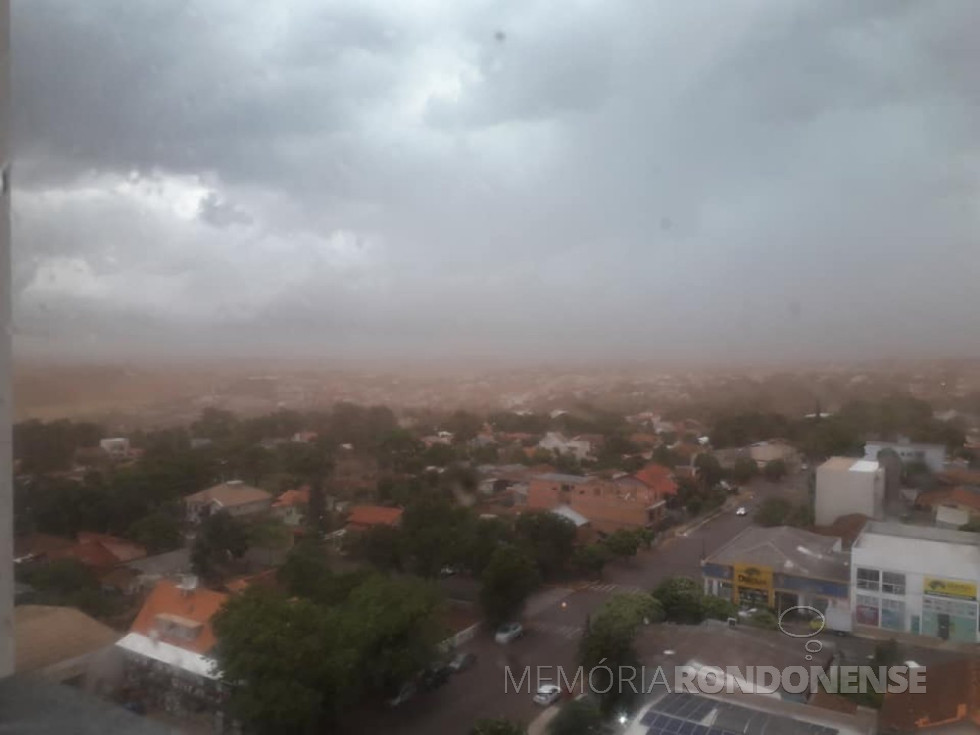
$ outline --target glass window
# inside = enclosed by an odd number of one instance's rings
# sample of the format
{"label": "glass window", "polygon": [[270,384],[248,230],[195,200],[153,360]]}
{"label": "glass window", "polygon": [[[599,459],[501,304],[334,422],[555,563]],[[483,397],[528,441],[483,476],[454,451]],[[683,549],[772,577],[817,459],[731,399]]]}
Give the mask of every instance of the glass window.
{"label": "glass window", "polygon": [[875,597],[864,595],[857,595],[856,599],[857,603],[856,610],[856,619],[859,624],[878,627],[880,616],[879,607],[879,599]]}
{"label": "glass window", "polygon": [[882,572],[881,588],[882,592],[897,595],[905,595],[905,575],[891,572]]}
{"label": "glass window", "polygon": [[877,570],[862,568],[857,568],[857,588],[867,590],[878,591],[880,586],[880,572]]}
{"label": "glass window", "polygon": [[904,601],[899,600],[881,599],[881,605],[880,624],[882,628],[894,630],[904,630],[905,605]]}

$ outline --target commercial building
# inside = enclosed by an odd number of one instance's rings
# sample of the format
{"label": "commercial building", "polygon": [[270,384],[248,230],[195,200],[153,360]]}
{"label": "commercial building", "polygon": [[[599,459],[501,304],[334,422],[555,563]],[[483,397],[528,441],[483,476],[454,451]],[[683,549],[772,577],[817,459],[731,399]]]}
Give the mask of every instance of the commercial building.
{"label": "commercial building", "polygon": [[830,525],[839,517],[852,514],[861,514],[870,518],[881,519],[883,515],[883,506],[885,487],[885,471],[877,461],[844,457],[833,457],[818,467],[816,472],[815,521],[818,526]]}
{"label": "commercial building", "polygon": [[945,447],[940,444],[913,443],[907,440],[894,442],[878,441],[870,441],[865,444],[865,459],[872,460],[877,460],[879,452],[885,449],[890,449],[896,453],[903,463],[914,462],[921,462],[927,465],[931,472],[940,472],[944,470],[946,455]]}
{"label": "commercial building", "polygon": [[856,628],[866,627],[964,642],[980,642],[977,593],[980,586],[980,535],[956,531],[891,523],[870,522],[855,541],[851,551],[851,592]]}
{"label": "commercial building", "polygon": [[705,593],[728,599],[742,607],[765,606],[781,611],[796,606],[811,606],[827,613],[829,626],[831,618],[849,618],[850,576],[848,555],[842,551],[841,539],[812,533],[793,527],[767,527],[751,526],[702,562]]}

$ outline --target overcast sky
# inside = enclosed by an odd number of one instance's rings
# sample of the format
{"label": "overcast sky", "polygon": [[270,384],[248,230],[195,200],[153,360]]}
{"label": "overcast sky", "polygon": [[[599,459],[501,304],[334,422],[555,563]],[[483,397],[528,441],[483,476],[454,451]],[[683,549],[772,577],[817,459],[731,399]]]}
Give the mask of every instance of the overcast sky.
{"label": "overcast sky", "polygon": [[99,354],[491,355],[520,357],[601,356],[731,360],[980,354],[980,2],[973,0],[495,0],[209,1],[13,1],[15,137],[15,309],[20,349]]}

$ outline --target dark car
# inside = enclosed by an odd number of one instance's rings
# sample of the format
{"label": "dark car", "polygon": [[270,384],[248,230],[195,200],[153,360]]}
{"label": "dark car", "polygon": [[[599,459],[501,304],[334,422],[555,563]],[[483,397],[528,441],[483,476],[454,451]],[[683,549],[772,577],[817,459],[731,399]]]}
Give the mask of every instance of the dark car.
{"label": "dark car", "polygon": [[452,672],[449,666],[439,665],[427,668],[422,674],[421,681],[423,688],[430,690],[437,688],[447,682]]}
{"label": "dark car", "polygon": [[448,668],[454,673],[460,673],[472,667],[476,662],[477,658],[475,654],[470,652],[463,652],[456,655],[448,665]]}

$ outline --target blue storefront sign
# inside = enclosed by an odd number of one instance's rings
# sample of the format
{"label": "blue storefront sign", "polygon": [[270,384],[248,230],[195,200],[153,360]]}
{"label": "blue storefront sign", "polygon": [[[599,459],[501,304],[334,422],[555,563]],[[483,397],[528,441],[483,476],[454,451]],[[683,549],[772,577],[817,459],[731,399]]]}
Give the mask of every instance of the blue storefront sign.
{"label": "blue storefront sign", "polygon": [[845,599],[849,597],[849,583],[799,577],[775,572],[773,576],[773,585],[776,590],[780,589],[813,595]]}

